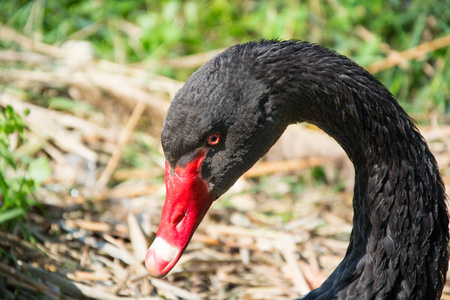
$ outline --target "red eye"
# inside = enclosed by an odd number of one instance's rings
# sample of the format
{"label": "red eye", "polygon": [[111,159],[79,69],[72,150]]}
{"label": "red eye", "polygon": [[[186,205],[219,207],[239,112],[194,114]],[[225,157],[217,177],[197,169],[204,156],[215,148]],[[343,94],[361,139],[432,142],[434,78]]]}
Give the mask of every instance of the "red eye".
{"label": "red eye", "polygon": [[213,146],[217,145],[220,141],[220,135],[218,134],[213,134],[209,136],[207,140],[208,145]]}

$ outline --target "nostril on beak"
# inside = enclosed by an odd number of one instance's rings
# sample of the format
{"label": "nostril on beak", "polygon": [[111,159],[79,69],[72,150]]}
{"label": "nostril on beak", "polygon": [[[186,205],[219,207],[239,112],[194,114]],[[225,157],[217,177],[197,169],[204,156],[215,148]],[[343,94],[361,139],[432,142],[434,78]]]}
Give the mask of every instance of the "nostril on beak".
{"label": "nostril on beak", "polygon": [[183,221],[187,214],[185,211],[184,212],[180,214],[174,219],[173,224],[176,227],[178,227],[181,222]]}

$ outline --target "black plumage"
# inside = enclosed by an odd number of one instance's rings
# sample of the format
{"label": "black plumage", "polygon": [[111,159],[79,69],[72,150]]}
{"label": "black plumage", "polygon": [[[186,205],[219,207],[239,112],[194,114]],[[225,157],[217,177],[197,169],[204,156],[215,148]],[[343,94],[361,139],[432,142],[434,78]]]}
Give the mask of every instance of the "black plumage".
{"label": "black plumage", "polygon": [[201,147],[207,147],[206,140],[212,134],[220,134],[221,142],[209,150],[201,166],[201,175],[215,196],[219,197],[248,169],[269,150],[290,123],[307,122],[317,125],[335,139],[343,147],[355,167],[354,208],[354,226],[345,258],[322,286],[306,295],[303,299],[439,299],[445,282],[448,263],[448,219],[444,186],[435,160],[426,143],[413,122],[386,88],[365,70],[349,59],[319,45],[295,41],[262,41],[233,46],[209,61],[192,75],[176,96],[169,109],[162,132],[162,145],[168,162],[173,168]]}

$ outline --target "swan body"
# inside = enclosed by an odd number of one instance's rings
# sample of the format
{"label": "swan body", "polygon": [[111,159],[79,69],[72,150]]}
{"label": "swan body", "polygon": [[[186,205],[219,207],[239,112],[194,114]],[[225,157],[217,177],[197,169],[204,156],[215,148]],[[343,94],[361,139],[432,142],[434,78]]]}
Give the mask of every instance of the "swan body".
{"label": "swan body", "polygon": [[439,299],[446,280],[449,234],[445,190],[435,159],[413,121],[405,112],[386,88],[365,70],[349,59],[319,45],[295,41],[261,41],[233,46],[212,59],[194,73],[176,95],[168,111],[162,133],[162,143],[166,159],[166,181],[167,193],[157,237],[147,253],[145,263],[151,274],[158,277],[166,275],[178,260],[208,208],[221,195],[273,145],[289,124],[303,122],[315,124],[335,139],[347,153],[355,168],[354,207],[353,228],[348,249],[343,260],[322,286],[306,295],[303,299]]}

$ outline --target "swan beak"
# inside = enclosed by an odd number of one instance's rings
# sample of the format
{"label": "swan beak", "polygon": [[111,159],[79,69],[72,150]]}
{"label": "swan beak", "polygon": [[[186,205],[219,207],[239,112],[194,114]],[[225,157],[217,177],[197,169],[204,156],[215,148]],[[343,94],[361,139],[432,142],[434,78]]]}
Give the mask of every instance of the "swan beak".
{"label": "swan beak", "polygon": [[156,238],[146,253],[145,262],[146,267],[152,276],[159,278],[163,277],[174,267],[189,243],[193,234],[211,205],[215,198],[209,191],[209,187],[201,175],[200,167],[206,155],[206,151],[200,150],[196,156],[184,166],[177,165],[174,169],[166,162],[165,169],[166,199],[163,207],[161,220]]}

